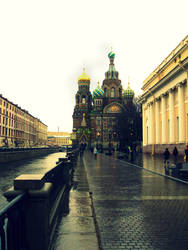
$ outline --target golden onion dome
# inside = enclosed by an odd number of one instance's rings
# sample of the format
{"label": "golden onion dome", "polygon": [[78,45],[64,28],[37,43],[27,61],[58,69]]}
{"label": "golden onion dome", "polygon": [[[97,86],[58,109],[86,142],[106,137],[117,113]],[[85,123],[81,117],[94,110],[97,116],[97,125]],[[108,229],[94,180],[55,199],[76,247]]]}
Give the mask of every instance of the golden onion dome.
{"label": "golden onion dome", "polygon": [[85,80],[90,81],[90,77],[85,73],[85,68],[83,68],[83,71],[82,75],[81,75],[78,77],[78,81]]}

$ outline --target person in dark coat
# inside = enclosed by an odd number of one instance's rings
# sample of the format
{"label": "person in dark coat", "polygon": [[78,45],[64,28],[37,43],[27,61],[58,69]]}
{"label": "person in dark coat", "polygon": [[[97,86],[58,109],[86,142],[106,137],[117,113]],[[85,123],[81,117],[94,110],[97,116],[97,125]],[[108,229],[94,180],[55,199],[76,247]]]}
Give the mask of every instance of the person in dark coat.
{"label": "person in dark coat", "polygon": [[173,151],[172,155],[173,153],[174,159],[174,163],[178,162],[177,161],[178,153],[177,147],[174,147]]}
{"label": "person in dark coat", "polygon": [[165,163],[168,159],[169,161],[170,156],[170,152],[169,152],[168,148],[166,148],[164,154],[163,152]]}
{"label": "person in dark coat", "polygon": [[164,158],[164,162],[165,174],[167,174],[168,176],[169,172],[169,163],[170,153],[167,147],[164,153],[163,152]]}
{"label": "person in dark coat", "polygon": [[185,152],[186,162],[188,162],[188,144],[185,149]]}

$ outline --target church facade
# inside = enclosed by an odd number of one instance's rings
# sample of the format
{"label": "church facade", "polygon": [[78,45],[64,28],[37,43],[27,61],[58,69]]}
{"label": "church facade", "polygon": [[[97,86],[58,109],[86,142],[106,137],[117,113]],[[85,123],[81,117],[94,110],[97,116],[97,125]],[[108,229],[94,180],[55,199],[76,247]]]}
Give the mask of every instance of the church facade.
{"label": "church facade", "polygon": [[110,146],[117,147],[119,143],[119,136],[116,129],[117,115],[124,111],[126,100],[132,100],[134,96],[134,92],[128,87],[124,92],[123,90],[121,82],[118,71],[116,71],[114,63],[115,54],[111,51],[108,55],[110,61],[109,68],[107,72],[105,72],[105,78],[102,83],[102,86],[98,85],[96,89],[91,94],[90,89],[90,77],[86,74],[84,69],[82,75],[78,79],[78,90],[75,96],[75,105],[73,115],[73,131],[76,136],[77,143],[85,143],[92,147],[97,144],[103,146],[101,147],[106,148]]}

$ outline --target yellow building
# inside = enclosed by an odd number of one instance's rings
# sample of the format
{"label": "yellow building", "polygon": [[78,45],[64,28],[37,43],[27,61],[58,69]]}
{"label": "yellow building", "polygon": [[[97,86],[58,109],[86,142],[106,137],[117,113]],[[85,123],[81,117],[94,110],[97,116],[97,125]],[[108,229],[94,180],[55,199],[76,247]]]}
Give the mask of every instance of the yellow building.
{"label": "yellow building", "polygon": [[55,146],[69,145],[70,143],[70,133],[66,132],[48,132],[47,135],[48,141],[48,145],[50,146],[57,145]]}
{"label": "yellow building", "polygon": [[186,36],[180,43],[147,78],[143,83],[142,107],[143,129],[143,152],[162,153],[167,146],[171,152],[175,145],[182,154],[185,146],[188,142],[188,36]]}
{"label": "yellow building", "polygon": [[1,95],[0,96],[0,147],[25,147],[29,147],[41,145],[41,139],[44,146],[47,140],[47,126],[43,124],[40,120],[34,117],[25,110],[18,106],[18,105],[13,103]]}
{"label": "yellow building", "polygon": [[48,127],[38,119],[35,119],[36,136],[36,144],[39,146],[43,146],[47,144],[47,129]]}

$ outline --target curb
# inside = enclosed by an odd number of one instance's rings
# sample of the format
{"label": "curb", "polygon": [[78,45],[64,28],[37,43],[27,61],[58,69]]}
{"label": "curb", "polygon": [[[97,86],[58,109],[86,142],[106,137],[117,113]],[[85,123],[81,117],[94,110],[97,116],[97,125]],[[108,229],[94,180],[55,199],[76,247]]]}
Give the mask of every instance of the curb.
{"label": "curb", "polygon": [[100,234],[100,232],[98,224],[96,215],[94,206],[93,197],[93,193],[90,189],[90,186],[88,176],[86,165],[85,159],[83,155],[83,163],[86,173],[88,183],[89,187],[89,194],[91,201],[91,207],[93,218],[94,225],[95,227],[96,235],[98,243],[98,244],[99,249],[97,250],[103,250],[102,245]]}
{"label": "curb", "polygon": [[136,167],[152,173],[155,174],[159,175],[172,180],[185,184],[188,184],[188,181],[185,181],[171,176],[159,173],[145,168],[135,164],[130,163],[130,162],[119,160],[119,161],[123,163],[124,162],[125,164],[125,162],[130,165],[133,166],[135,166]]}

